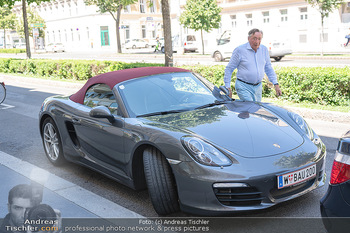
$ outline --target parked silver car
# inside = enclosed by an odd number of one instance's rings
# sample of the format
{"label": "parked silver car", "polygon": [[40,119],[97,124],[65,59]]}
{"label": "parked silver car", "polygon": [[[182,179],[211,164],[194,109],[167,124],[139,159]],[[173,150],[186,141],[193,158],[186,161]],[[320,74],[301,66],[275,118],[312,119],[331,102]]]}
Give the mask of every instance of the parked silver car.
{"label": "parked silver car", "polygon": [[[211,55],[214,59],[215,61],[220,62],[218,61],[223,61],[226,59],[230,59],[231,56],[233,51],[236,47],[240,45],[241,42],[237,42],[240,40],[234,40],[232,36],[231,37],[231,32],[232,31],[228,30],[221,34],[217,40],[217,46],[212,50]],[[285,55],[292,54],[292,50],[289,42],[287,41],[280,41],[275,39],[273,40],[264,40],[263,44],[267,47],[269,52],[270,58],[272,58],[276,61],[280,61]]]}
{"label": "parked silver car", "polygon": [[61,43],[52,43],[48,44],[45,48],[46,52],[65,52],[65,46]]}
{"label": "parked silver car", "polygon": [[131,49],[142,48],[147,48],[149,47],[149,43],[146,41],[142,39],[128,39],[130,40],[126,40],[126,42],[124,46],[126,49],[130,49],[131,47]]}

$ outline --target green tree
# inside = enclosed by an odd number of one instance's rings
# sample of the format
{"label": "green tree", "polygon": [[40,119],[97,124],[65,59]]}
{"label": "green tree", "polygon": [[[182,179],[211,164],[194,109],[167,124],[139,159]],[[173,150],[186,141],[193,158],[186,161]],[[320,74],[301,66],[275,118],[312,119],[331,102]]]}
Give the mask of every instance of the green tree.
{"label": "green tree", "polygon": [[99,8],[99,12],[102,13],[106,13],[106,12],[110,13],[113,18],[115,21],[116,25],[116,29],[117,45],[118,53],[122,53],[121,47],[120,34],[120,30],[119,30],[121,11],[124,6],[130,5],[135,3],[139,0],[84,0],[84,2],[88,5],[95,5]]}
{"label": "green tree", "polygon": [[161,0],[162,12],[163,23],[164,37],[165,60],[165,66],[173,66],[173,56],[172,41],[171,28],[170,11],[169,4],[168,0]]}
{"label": "green tree", "polygon": [[[28,7],[27,10],[27,16],[28,28],[28,32],[30,37],[33,37],[33,24],[43,24],[44,26],[40,28],[39,29],[39,37],[44,37],[45,30],[46,26],[44,19],[40,17],[38,13],[34,11],[31,7]],[[23,37],[25,34],[23,21],[23,17],[21,17],[21,19],[17,21],[16,28],[18,34]]]}
{"label": "green tree", "polygon": [[12,10],[7,6],[3,6],[5,7],[0,7],[0,29],[3,29],[4,31],[4,48],[6,48],[6,29],[15,29],[16,15],[10,11]]}
{"label": "green tree", "polygon": [[218,28],[221,21],[221,14],[220,16],[221,8],[217,4],[216,0],[187,0],[185,7],[185,11],[181,14],[180,19],[181,24],[188,28],[194,29],[196,31],[201,30],[202,51],[204,55],[204,50],[203,31],[208,32],[214,28]]}
{"label": "green tree", "polygon": [[323,56],[323,51],[324,33],[324,19],[329,16],[329,13],[331,13],[335,10],[339,8],[339,7],[343,2],[343,0],[306,0],[306,1],[319,11],[321,16],[321,45],[322,49],[321,52],[321,56]]}
{"label": "green tree", "polygon": [[[27,4],[29,5],[33,3],[35,3],[39,5],[43,2],[48,2],[51,0],[21,0],[22,6],[22,10],[24,30],[26,45],[26,49],[27,59],[29,59],[31,58],[31,54],[29,42],[29,33],[28,29],[27,12]],[[7,5],[11,10],[17,1],[18,0],[16,0],[0,0],[0,7]]]}

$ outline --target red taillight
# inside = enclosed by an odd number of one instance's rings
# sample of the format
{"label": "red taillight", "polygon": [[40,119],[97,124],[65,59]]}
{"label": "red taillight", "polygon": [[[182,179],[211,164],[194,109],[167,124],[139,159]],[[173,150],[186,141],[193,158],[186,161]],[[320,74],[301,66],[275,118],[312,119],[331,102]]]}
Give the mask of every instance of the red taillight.
{"label": "red taillight", "polygon": [[349,158],[348,156],[344,155],[342,155],[337,152],[336,155],[335,159],[333,163],[332,171],[331,173],[330,184],[338,184],[343,183],[349,180],[350,180],[350,165],[348,164]]}

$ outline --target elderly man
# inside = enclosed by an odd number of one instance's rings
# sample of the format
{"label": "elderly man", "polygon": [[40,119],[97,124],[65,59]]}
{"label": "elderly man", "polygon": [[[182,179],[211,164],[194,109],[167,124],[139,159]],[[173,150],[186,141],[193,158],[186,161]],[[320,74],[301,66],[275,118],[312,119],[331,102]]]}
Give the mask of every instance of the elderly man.
{"label": "elderly man", "polygon": [[262,98],[262,83],[261,83],[265,73],[274,85],[277,97],[282,94],[277,81],[277,77],[272,67],[268,50],[264,45],[260,45],[264,33],[258,29],[251,29],[248,34],[248,42],[237,47],[233,52],[230,60],[225,69],[224,81],[225,85],[229,90],[230,97],[232,97],[231,85],[231,77],[233,72],[237,67],[237,77],[235,87],[238,95],[241,100],[250,101],[256,101],[260,102]]}

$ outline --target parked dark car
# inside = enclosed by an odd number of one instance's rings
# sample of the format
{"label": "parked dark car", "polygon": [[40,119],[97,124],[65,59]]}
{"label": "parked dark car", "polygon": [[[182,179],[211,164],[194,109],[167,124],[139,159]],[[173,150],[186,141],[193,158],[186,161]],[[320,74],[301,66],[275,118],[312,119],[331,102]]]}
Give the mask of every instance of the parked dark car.
{"label": "parked dark car", "polygon": [[[323,218],[323,222],[328,232],[347,232],[343,229],[349,229],[350,225],[350,131],[349,131],[341,137],[339,141],[334,160],[331,173],[329,186],[327,192],[321,200],[321,214]],[[345,219],[342,217],[348,217]]]}
{"label": "parked dark car", "polygon": [[297,197],[324,185],[324,165],[326,150],[321,140],[300,116],[280,107],[265,103],[234,100],[228,97],[228,90],[224,87],[217,87],[199,75],[184,69],[169,67],[145,67],[109,72],[92,78],[76,93],[70,96],[56,96],[48,98],[44,101],[39,114],[40,130],[46,155],[53,164],[58,165],[67,160],[92,168],[136,190],[148,189],[151,201],[157,213],[161,215],[173,213],[179,210],[196,214],[219,215],[240,211],[264,209]]}

